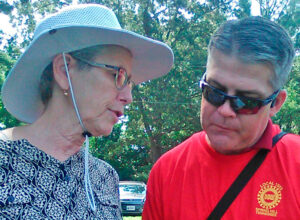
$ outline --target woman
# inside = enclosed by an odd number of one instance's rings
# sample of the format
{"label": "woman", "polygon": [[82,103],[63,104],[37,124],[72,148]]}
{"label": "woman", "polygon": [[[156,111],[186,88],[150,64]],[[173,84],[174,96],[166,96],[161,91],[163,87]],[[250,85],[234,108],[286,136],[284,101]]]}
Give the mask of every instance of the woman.
{"label": "woman", "polygon": [[[47,18],[38,25],[35,31],[33,40],[11,71],[2,88],[2,97],[4,105],[11,114],[20,120],[29,123],[24,126],[7,129],[2,132],[0,143],[0,216],[7,219],[121,219],[120,205],[118,191],[118,176],[114,169],[106,163],[89,155],[88,150],[88,136],[109,135],[114,125],[123,114],[125,105],[129,104],[132,100],[131,90],[133,85],[161,76],[169,71],[173,63],[173,55],[171,50],[167,45],[139,35],[121,28],[116,17],[112,11],[105,7],[91,4],[68,7],[64,10]],[[80,149],[85,141],[85,150]]]}

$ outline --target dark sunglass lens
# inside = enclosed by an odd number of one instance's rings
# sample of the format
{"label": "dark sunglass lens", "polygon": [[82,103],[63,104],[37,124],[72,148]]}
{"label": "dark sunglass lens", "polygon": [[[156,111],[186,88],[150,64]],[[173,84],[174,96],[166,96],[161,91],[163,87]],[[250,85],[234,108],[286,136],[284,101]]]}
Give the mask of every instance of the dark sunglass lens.
{"label": "dark sunglass lens", "polygon": [[[235,104],[235,108],[234,108],[237,113],[242,114],[256,114],[260,108],[261,107],[261,103],[257,100],[251,99],[245,97],[241,97],[237,99],[236,98]],[[242,103],[243,105],[239,104]]]}
{"label": "dark sunglass lens", "polygon": [[221,106],[224,102],[225,100],[224,95],[223,95],[219,93],[215,90],[214,89],[209,87],[210,86],[204,86],[203,93],[204,97],[207,101],[213,105],[219,107],[217,106]]}
{"label": "dark sunglass lens", "polygon": [[236,111],[245,107],[246,107],[246,105],[241,99],[237,98],[231,98],[230,101],[231,107]]}
{"label": "dark sunglass lens", "polygon": [[245,103],[245,107],[252,109],[253,108],[257,108],[255,107],[260,106],[260,102],[257,100],[246,98],[241,98],[242,102]]}
{"label": "dark sunglass lens", "polygon": [[257,106],[257,107],[251,109],[243,108],[236,111],[237,113],[242,114],[256,114],[260,108],[260,107]]}

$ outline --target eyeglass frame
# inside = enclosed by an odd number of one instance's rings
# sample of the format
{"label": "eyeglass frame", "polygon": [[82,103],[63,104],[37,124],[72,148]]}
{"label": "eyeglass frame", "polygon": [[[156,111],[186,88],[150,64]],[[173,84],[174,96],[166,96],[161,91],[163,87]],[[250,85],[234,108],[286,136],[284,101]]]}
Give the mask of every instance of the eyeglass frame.
{"label": "eyeglass frame", "polygon": [[[116,70],[117,72],[115,75],[115,81],[114,79],[115,85],[115,87],[120,91],[124,89],[127,85],[132,85],[130,86],[131,90],[132,90],[135,85],[135,84],[131,79],[130,80],[131,76],[129,78],[127,72],[125,68],[112,65],[99,63],[92,61],[90,61],[80,57],[72,55],[72,57],[93,67],[98,67],[107,69],[112,70]],[[125,74],[125,79],[123,84],[119,89],[117,85],[117,80],[121,69],[123,69]]]}
{"label": "eyeglass frame", "polygon": [[[218,107],[222,106],[228,99],[230,102],[230,106],[235,113],[240,114],[248,114],[246,113],[240,113],[237,111],[243,109],[246,104],[242,101],[241,96],[235,96],[229,95],[222,91],[223,90],[218,89],[211,85],[206,81],[206,77],[207,73],[204,73],[204,74],[199,82],[199,85],[203,93],[204,88],[203,85],[208,87],[214,91],[215,92],[220,94],[224,96],[224,101],[221,105],[217,106],[217,105],[212,103],[204,97],[209,103],[217,107]],[[271,107],[273,107],[275,103],[276,98],[278,95],[280,91],[280,89],[277,90],[265,99],[260,99],[248,97],[244,96],[243,99],[244,98],[260,102],[260,105],[257,106],[258,108],[257,112],[253,113],[249,113],[251,114],[255,114],[259,111],[260,108],[268,104],[271,102]],[[236,103],[233,103],[233,100],[239,100],[243,102],[244,106],[240,108],[237,108],[233,105],[236,105]]]}

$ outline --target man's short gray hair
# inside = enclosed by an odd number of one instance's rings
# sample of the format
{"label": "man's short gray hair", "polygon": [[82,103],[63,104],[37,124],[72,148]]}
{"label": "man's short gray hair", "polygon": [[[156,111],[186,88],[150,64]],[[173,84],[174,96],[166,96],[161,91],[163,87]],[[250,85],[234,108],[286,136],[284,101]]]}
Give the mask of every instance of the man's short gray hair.
{"label": "man's short gray hair", "polygon": [[248,64],[256,64],[261,63],[270,65],[274,72],[273,77],[269,80],[274,90],[277,90],[283,87],[287,80],[292,67],[293,60],[295,55],[295,51],[291,39],[286,31],[279,25],[262,17],[253,16],[238,20],[230,20],[224,23],[216,32],[212,37],[209,44],[208,49],[209,54],[215,49],[229,56],[233,56],[242,62]]}

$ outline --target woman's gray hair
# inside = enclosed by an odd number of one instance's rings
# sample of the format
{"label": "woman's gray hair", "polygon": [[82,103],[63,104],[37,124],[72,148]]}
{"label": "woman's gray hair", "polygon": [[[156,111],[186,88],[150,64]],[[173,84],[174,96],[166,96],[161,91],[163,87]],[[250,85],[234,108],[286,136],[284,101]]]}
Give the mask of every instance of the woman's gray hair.
{"label": "woman's gray hair", "polygon": [[286,31],[279,25],[262,17],[253,16],[238,20],[229,20],[220,27],[212,37],[209,44],[208,49],[209,55],[214,48],[227,55],[235,57],[242,62],[248,64],[269,64],[274,72],[273,77],[269,80],[274,90],[277,90],[283,87],[287,80],[292,67],[295,51],[291,39]]}
{"label": "woman's gray hair", "polygon": [[[52,96],[54,83],[53,71],[52,62],[44,69],[44,70],[41,77],[39,87],[39,89],[41,96],[42,101],[44,105],[47,105]],[[81,58],[87,60],[94,60],[94,58],[102,53],[104,49],[115,46],[118,46],[116,45],[96,45],[98,46],[94,46],[71,52],[69,52],[70,55],[76,59],[77,56],[77,58]],[[77,60],[77,66],[79,70],[88,69],[91,67],[90,66],[84,62],[83,62],[78,59]],[[126,49],[127,51],[127,48],[123,48]]]}

